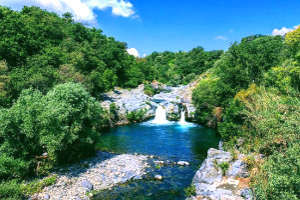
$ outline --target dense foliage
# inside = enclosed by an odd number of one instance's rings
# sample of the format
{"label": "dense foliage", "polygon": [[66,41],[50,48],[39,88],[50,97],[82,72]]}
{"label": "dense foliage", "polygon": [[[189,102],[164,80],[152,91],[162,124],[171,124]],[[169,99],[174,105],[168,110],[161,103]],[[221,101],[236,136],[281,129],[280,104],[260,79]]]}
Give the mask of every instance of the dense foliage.
{"label": "dense foliage", "polygon": [[263,159],[254,159],[254,163],[250,165],[252,185],[258,200],[288,199],[300,199],[300,150],[299,146],[300,136],[300,95],[299,91],[300,83],[300,61],[299,57],[300,47],[300,27],[296,30],[287,34],[285,38],[277,36],[266,36],[256,35],[245,38],[239,43],[234,43],[224,55],[216,62],[214,67],[207,71],[203,76],[193,94],[193,100],[197,108],[197,121],[216,127],[225,143],[227,149],[237,149],[245,153],[263,154]]}
{"label": "dense foliage", "polygon": [[138,64],[144,75],[144,80],[149,81],[156,80],[162,83],[174,86],[181,84],[188,84],[199,75],[204,72],[208,69],[212,67],[216,61],[223,53],[223,51],[204,51],[203,47],[198,47],[186,52],[178,52],[176,53],[167,51],[162,53],[154,52],[150,55],[145,58],[138,60]]}
{"label": "dense foliage", "polygon": [[80,84],[68,83],[62,85],[58,85],[45,95],[38,91],[30,89],[24,90],[14,105],[8,109],[2,109],[0,115],[0,176],[1,179],[14,178],[23,178],[30,174],[43,172],[44,168],[48,168],[57,163],[62,163],[78,159],[91,154],[94,152],[94,146],[97,140],[99,132],[105,123],[102,110],[99,103],[93,98],[89,94]]}
{"label": "dense foliage", "polygon": [[111,89],[116,85],[121,86],[129,85],[129,74],[133,72],[136,65],[135,58],[126,52],[126,44],[115,40],[114,38],[103,35],[101,30],[93,28],[88,28],[79,23],[74,22],[71,15],[67,13],[62,18],[53,13],[47,12],[35,7],[24,7],[21,12],[16,12],[0,6],[0,60],[5,60],[6,63],[1,62],[0,73],[0,95],[6,99],[0,102],[2,106],[11,105],[12,101],[16,99],[24,88],[33,88],[38,89],[44,94],[57,84],[71,81],[83,84],[93,96],[98,97],[101,92]]}
{"label": "dense foliage", "polygon": [[144,82],[156,80],[173,85],[186,84],[196,76],[212,66],[215,61],[222,53],[222,51],[205,52],[202,47],[196,48],[189,52],[185,52],[173,53],[169,52],[159,53],[154,53],[144,59],[137,60],[126,52],[126,44],[115,40],[114,38],[103,35],[101,29],[88,28],[81,24],[73,21],[71,13],[66,13],[62,18],[55,14],[44,11],[36,7],[24,7],[22,11],[16,12],[4,7],[0,7],[0,97],[1,95],[0,106],[11,106],[13,101],[17,99],[22,90],[31,87],[39,90],[44,94],[57,84],[71,81],[83,84],[94,97],[99,97],[102,92],[110,90],[115,86],[128,87],[135,87]]}
{"label": "dense foliage", "polygon": [[[36,7],[25,7],[18,12],[0,6],[0,199],[22,199],[23,195],[38,190],[54,181],[30,185],[25,190],[19,181],[37,175],[46,174],[53,166],[73,161],[92,154],[102,128],[109,124],[99,102],[102,93],[112,89],[116,86],[131,88],[145,82],[145,91],[149,96],[161,91],[160,83],[174,86],[188,83],[196,78],[200,80],[193,94],[193,101],[197,108],[196,117],[199,122],[216,128],[224,141],[226,149],[236,149],[246,153],[263,154],[263,158],[257,159],[250,165],[252,185],[258,200],[272,199],[300,199],[300,92],[300,27],[284,37],[256,35],[243,38],[240,43],[235,43],[226,51],[205,51],[200,46],[187,52],[155,52],[144,58],[135,58],[127,53],[127,45],[104,35],[100,29],[90,28],[74,21],[71,14],[67,13],[60,17],[56,14],[47,12]],[[146,111],[140,110],[126,114],[130,121],[139,121]],[[111,121],[118,121],[116,104],[110,104]]]}

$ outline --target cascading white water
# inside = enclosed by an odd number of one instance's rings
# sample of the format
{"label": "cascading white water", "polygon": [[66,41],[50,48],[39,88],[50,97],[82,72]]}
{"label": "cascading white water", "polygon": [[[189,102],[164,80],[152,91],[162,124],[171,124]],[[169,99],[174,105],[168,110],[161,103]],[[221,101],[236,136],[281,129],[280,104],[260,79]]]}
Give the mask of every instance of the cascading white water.
{"label": "cascading white water", "polygon": [[185,121],[185,111],[182,111],[181,113],[181,117],[179,123],[179,124],[184,125],[188,123]]}
{"label": "cascading white water", "polygon": [[160,105],[159,105],[156,110],[155,117],[153,121],[152,122],[152,123],[159,124],[165,124],[170,122],[167,120],[167,116],[165,108],[164,108]]}

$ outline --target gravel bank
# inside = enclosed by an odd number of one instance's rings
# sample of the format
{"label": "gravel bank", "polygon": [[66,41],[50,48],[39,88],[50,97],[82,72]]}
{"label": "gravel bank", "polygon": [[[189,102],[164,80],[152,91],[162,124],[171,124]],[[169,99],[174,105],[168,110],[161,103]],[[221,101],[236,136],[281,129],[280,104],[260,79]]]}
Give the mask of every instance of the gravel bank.
{"label": "gravel bank", "polygon": [[141,179],[144,174],[146,174],[146,170],[149,166],[147,162],[149,156],[125,154],[117,155],[111,154],[109,153],[100,152],[94,158],[69,167],[61,170],[55,173],[58,177],[56,184],[48,187],[44,188],[42,192],[33,196],[31,199],[39,199],[62,200],[84,200],[89,199],[89,193],[93,190],[100,190],[109,188],[118,184],[123,183],[131,179]]}

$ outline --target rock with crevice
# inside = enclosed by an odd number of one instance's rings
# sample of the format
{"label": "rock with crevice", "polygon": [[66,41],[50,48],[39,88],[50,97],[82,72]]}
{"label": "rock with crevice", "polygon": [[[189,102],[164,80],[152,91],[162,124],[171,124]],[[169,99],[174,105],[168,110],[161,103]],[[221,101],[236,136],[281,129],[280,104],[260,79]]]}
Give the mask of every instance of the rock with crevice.
{"label": "rock with crevice", "polygon": [[[229,199],[236,200],[252,200],[253,198],[252,192],[248,184],[250,179],[248,178],[249,174],[247,169],[247,165],[244,161],[244,155],[240,154],[235,161],[231,153],[211,148],[208,151],[207,157],[202,164],[200,168],[196,173],[193,179],[192,185],[196,188],[196,195],[188,198],[189,199],[198,199],[221,200],[225,200]],[[220,167],[224,163],[228,163],[228,168],[225,173],[225,177],[223,171]]]}

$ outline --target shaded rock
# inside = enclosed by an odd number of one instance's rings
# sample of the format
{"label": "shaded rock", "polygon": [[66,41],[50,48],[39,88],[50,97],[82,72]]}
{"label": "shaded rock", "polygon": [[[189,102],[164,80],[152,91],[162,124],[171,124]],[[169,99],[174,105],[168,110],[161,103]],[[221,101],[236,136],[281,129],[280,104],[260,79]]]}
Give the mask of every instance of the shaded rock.
{"label": "shaded rock", "polygon": [[240,177],[245,178],[249,176],[249,171],[248,173],[247,165],[243,160],[239,159],[239,160],[234,161],[230,166],[226,174],[227,176]]}
{"label": "shaded rock", "polygon": [[49,200],[50,199],[50,195],[49,194],[45,194],[44,197],[45,200]]}
{"label": "shaded rock", "polygon": [[246,200],[250,200],[254,199],[252,190],[250,188],[246,188],[242,190],[240,194],[240,195],[246,199]]}
{"label": "shaded rock", "polygon": [[219,141],[218,148],[218,149],[223,151],[224,150],[223,147],[223,141]]}
{"label": "shaded rock", "polygon": [[87,189],[88,191],[93,190],[93,185],[90,181],[86,180],[83,180],[81,184],[81,186]]}

